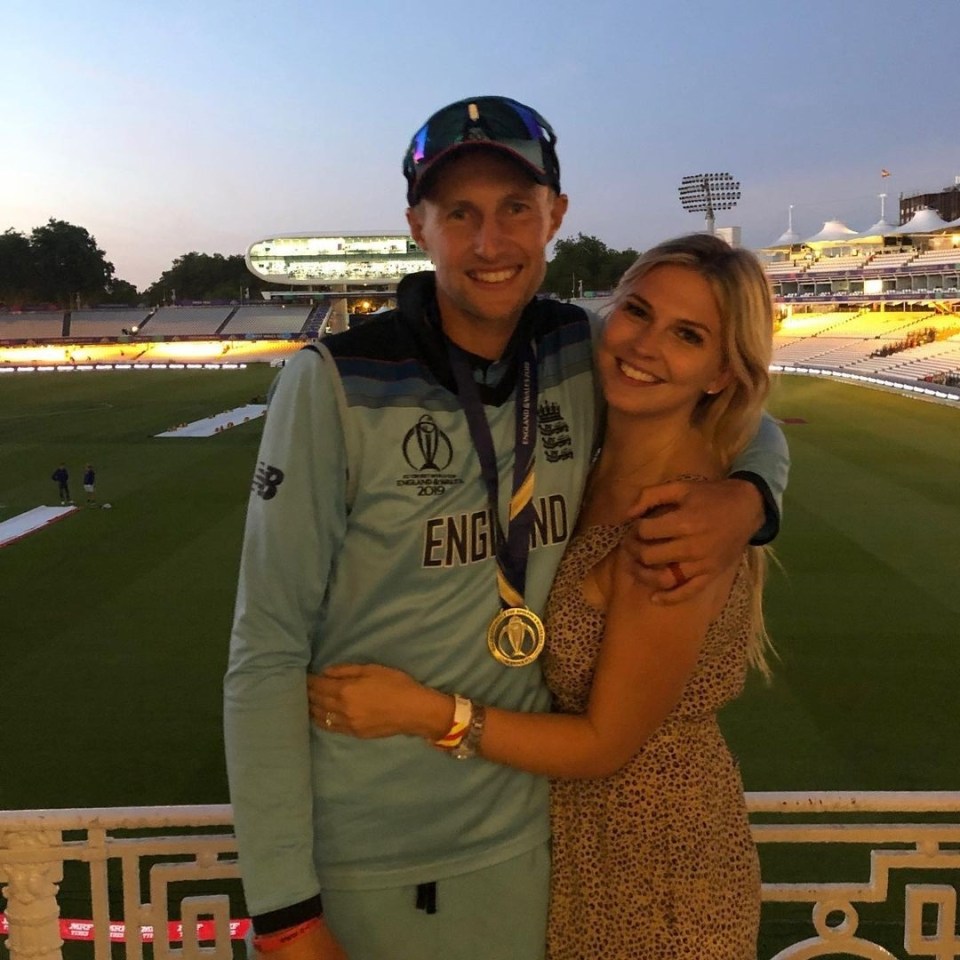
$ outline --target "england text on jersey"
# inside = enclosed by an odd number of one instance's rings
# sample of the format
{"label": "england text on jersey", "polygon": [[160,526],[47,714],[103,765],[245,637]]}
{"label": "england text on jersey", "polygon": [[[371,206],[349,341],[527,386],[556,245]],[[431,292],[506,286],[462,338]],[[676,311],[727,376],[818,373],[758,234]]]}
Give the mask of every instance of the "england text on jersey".
{"label": "england text on jersey", "polygon": [[[480,511],[447,515],[428,519],[425,523],[424,532],[423,567],[450,567],[479,562],[494,556],[494,526],[490,509]],[[559,493],[535,499],[535,518],[531,534],[531,550],[540,546],[566,542],[569,534],[569,515],[566,499]]]}

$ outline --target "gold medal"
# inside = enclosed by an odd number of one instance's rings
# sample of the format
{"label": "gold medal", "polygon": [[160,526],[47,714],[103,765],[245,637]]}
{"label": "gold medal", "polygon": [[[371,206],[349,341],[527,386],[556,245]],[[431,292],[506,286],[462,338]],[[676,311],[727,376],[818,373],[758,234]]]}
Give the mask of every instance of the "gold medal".
{"label": "gold medal", "polygon": [[536,660],[544,648],[545,640],[545,629],[541,620],[534,612],[524,607],[511,607],[503,610],[492,620],[487,632],[488,647],[492,656],[503,665],[513,667],[522,667]]}

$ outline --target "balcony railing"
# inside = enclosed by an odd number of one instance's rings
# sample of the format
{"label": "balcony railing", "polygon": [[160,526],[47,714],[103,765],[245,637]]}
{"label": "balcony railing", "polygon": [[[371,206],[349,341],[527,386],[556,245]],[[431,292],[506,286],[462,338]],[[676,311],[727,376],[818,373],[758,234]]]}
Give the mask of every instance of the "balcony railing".
{"label": "balcony railing", "polygon": [[[230,891],[239,903],[238,872],[230,806],[221,805],[0,812],[0,893],[6,902],[7,947],[12,960],[60,960],[64,932],[92,939],[95,960],[111,960],[111,943],[123,939],[128,960],[143,960],[143,941],[151,941],[155,960],[229,960],[243,923],[231,918]],[[896,915],[905,957],[960,958],[955,880],[960,873],[960,792],[748,793],[754,835],[762,854],[776,846],[784,863],[801,847],[851,845],[869,850],[869,876],[864,879],[777,882],[764,878],[764,903],[804,905],[810,916],[800,939],[780,948],[774,957],[762,953],[763,960],[794,960],[841,955],[868,958],[894,958],[898,956],[858,931],[864,906],[886,904]],[[65,864],[87,864],[82,874],[83,898],[89,912],[73,930],[62,928],[59,895]]]}

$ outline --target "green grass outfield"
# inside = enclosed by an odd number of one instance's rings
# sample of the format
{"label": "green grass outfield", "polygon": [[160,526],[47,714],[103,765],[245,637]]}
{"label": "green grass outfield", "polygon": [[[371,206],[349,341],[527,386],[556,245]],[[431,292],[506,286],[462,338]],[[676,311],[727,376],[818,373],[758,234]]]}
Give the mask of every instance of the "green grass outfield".
{"label": "green grass outfield", "polygon": [[[266,391],[274,371],[253,365],[244,371],[162,371],[0,376],[0,520],[43,503],[58,503],[50,473],[62,459],[69,464],[73,496],[82,501],[81,472],[87,460],[98,468],[98,497],[113,510],[86,509],[0,551],[0,725],[0,809],[225,802],[227,794],[221,751],[220,698],[243,517],[261,422],[256,421],[207,439],[155,439],[159,431],[242,404]],[[771,687],[752,680],[744,697],[725,712],[724,724],[749,790],[960,790],[960,711],[957,707],[957,664],[960,659],[960,411],[877,390],[802,377],[785,377],[776,385],[770,407],[779,417],[806,422],[785,424],[794,465],[777,552],[786,572],[773,574],[766,601],[770,628],[782,657]]]}

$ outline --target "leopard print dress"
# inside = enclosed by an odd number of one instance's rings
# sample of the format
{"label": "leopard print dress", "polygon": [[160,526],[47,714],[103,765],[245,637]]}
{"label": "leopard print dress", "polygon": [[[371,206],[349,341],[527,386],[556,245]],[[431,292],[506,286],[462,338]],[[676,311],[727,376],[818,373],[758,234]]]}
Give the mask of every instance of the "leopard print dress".
{"label": "leopard print dress", "polygon": [[[553,863],[548,948],[549,960],[747,960],[755,958],[760,906],[760,878],[757,852],[749,831],[741,778],[717,724],[716,711],[741,692],[746,674],[750,589],[742,567],[723,611],[710,626],[700,656],[676,707],[640,750],[619,772],[602,780],[554,780],[551,785]],[[627,527],[601,525],[588,528],[568,545],[548,601],[545,675],[558,712],[580,713],[585,710],[604,627],[604,615],[586,602],[580,587],[588,570],[618,545]]]}

